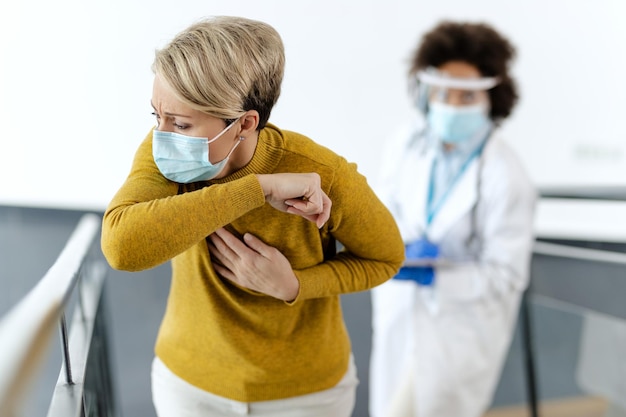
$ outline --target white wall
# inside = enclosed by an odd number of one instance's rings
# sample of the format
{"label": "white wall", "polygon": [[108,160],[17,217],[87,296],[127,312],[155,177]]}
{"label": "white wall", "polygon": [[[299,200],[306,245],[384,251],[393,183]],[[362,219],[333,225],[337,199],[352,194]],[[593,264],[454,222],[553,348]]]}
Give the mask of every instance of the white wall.
{"label": "white wall", "polygon": [[626,185],[626,140],[623,123],[626,112],[626,3],[622,0],[529,0],[512,2],[497,0],[439,0],[435,2],[399,0],[311,0],[294,1],[222,0],[149,0],[3,0],[0,4],[0,123],[1,127],[0,204],[102,210],[126,177],[136,148],[153,124],[150,105],[153,51],[193,21],[205,15],[232,14],[263,20],[275,26],[285,41],[287,62],[283,93],[270,120],[284,128],[300,131],[359,164],[362,173],[371,177],[377,173],[378,151],[387,132],[413,115],[404,89],[408,58],[421,34],[443,18],[481,20],[491,23],[517,44],[519,55],[514,71],[520,81],[522,101],[505,128],[508,140],[518,149],[537,185]]}

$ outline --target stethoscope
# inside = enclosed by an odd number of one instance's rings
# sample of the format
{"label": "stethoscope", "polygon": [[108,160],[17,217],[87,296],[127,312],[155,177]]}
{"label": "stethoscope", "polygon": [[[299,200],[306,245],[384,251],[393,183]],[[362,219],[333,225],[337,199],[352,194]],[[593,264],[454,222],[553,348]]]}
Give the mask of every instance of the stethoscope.
{"label": "stethoscope", "polygon": [[[465,242],[465,246],[472,252],[472,249],[477,250],[479,246],[480,241],[478,232],[477,207],[481,197],[482,176],[482,172],[484,165],[484,151],[493,132],[492,126],[485,134],[485,138],[477,148],[470,155],[462,165],[454,180],[444,194],[433,208],[429,209],[431,205],[433,196],[434,169],[437,161],[433,159],[429,181],[429,187],[426,203],[426,217],[424,229],[421,234],[426,235],[429,227],[436,214],[444,204],[448,195],[465,172],[474,159],[477,159],[478,169],[477,179],[475,184],[477,197],[470,210],[470,233]],[[433,139],[427,134],[427,129],[424,128],[415,132],[413,138],[409,142],[409,146],[416,144],[421,144],[420,154],[423,156],[430,150],[432,146],[436,146]]]}

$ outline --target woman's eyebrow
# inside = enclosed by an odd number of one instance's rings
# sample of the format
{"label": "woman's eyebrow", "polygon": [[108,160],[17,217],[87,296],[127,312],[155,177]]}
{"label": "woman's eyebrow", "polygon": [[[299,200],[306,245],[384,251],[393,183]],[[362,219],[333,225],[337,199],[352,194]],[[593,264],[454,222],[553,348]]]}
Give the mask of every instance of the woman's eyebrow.
{"label": "woman's eyebrow", "polygon": [[[164,112],[164,115],[168,116],[172,116],[186,118],[192,118],[192,116],[180,114],[168,112]],[[153,103],[151,102],[150,104],[155,111],[157,111],[157,110]]]}

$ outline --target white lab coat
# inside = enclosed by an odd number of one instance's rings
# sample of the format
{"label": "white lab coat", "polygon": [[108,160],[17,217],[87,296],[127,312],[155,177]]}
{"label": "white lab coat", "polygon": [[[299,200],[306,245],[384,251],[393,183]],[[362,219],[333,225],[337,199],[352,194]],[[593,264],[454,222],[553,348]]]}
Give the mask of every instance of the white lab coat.
{"label": "white lab coat", "polygon": [[432,162],[435,151],[410,127],[388,144],[377,193],[394,215],[406,244],[426,234],[429,240],[439,245],[441,256],[451,262],[435,267],[435,282],[433,287],[421,287],[411,281],[391,280],[372,290],[373,318],[373,340],[370,371],[370,412],[372,417],[385,417],[395,393],[401,390],[402,382],[410,372],[413,379],[411,394],[414,411],[412,417],[479,417],[489,407],[513,333],[521,296],[528,284],[530,260],[533,239],[533,218],[536,194],[530,180],[512,149],[498,137],[497,129],[489,138],[480,157],[470,163],[428,228],[425,228],[425,210]]}

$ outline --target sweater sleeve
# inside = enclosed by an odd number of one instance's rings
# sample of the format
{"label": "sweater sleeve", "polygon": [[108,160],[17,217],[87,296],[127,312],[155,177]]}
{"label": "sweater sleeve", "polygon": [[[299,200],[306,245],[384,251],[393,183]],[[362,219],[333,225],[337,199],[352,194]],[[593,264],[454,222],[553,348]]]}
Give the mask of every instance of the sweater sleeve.
{"label": "sweater sleeve", "polygon": [[330,189],[329,196],[333,203],[331,218],[329,222],[329,231],[333,237],[343,245],[344,249],[333,258],[313,267],[295,272],[300,282],[300,293],[294,302],[304,299],[316,298],[366,290],[381,284],[395,275],[404,261],[404,245],[399,231],[391,214],[374,193],[363,176],[357,172],[356,165],[344,161],[337,170]]}
{"label": "sweater sleeve", "polygon": [[168,180],[161,174],[152,157],[152,137],[151,132],[140,146],[137,152],[129,175],[108,206],[104,215],[101,242],[102,249],[106,259],[113,268],[130,271],[138,271],[158,266],[186,250],[216,230],[251,210],[263,205],[265,201],[263,191],[255,174],[222,184],[214,184],[195,191],[178,194],[179,184]]}

